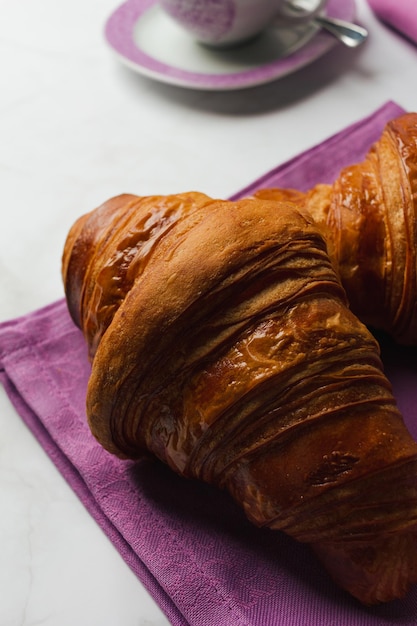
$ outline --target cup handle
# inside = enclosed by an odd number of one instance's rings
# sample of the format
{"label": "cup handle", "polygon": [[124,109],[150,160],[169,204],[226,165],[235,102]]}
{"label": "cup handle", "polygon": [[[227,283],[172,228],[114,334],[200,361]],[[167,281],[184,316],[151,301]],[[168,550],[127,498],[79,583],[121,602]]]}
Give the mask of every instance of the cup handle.
{"label": "cup handle", "polygon": [[310,0],[285,0],[281,5],[278,12],[277,19],[287,22],[305,22],[313,19],[320,14],[321,14],[328,0],[317,0],[315,3]]}

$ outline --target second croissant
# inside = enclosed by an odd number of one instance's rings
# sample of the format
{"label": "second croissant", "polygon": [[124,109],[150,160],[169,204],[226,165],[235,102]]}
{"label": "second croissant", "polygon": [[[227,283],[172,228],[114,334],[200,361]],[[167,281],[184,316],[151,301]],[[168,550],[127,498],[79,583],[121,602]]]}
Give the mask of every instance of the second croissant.
{"label": "second croissant", "polygon": [[398,343],[417,345],[417,113],[407,113],[389,122],[386,126],[381,137],[370,150],[363,162],[346,167],[332,185],[320,184],[305,193],[290,189],[262,189],[254,194],[258,198],[278,201],[287,200],[308,211],[320,227],[326,239],[329,253],[346,290],[351,308],[367,325],[390,333]]}

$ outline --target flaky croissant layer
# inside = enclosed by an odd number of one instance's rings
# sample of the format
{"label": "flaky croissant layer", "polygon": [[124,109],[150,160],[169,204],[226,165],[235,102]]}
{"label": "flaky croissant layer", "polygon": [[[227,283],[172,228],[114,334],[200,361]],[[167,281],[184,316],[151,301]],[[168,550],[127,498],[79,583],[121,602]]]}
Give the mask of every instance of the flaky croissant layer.
{"label": "flaky croissant layer", "polygon": [[255,193],[255,197],[271,201],[290,201],[308,211],[320,227],[327,242],[329,253],[346,290],[351,308],[366,324],[388,332],[399,342],[417,346],[417,113],[408,113],[388,122],[379,140],[372,147],[363,162],[345,167],[332,185],[320,184],[305,193],[291,189],[261,189]]}
{"label": "flaky croissant layer", "polygon": [[227,489],[256,525],[282,530],[298,540],[311,544],[339,584],[366,604],[401,597],[417,578],[417,447],[405,427],[381,365],[378,346],[371,334],[348,308],[345,293],[329,259],[322,233],[310,216],[289,205],[251,199],[235,202],[216,201],[196,192],[163,197],[118,196],[79,220],[68,235],[63,260],[63,274],[70,313],[86,337],[92,364],[87,400],[87,413],[92,432],[106,449],[123,458],[135,458],[150,451],[181,475],[200,479]]}

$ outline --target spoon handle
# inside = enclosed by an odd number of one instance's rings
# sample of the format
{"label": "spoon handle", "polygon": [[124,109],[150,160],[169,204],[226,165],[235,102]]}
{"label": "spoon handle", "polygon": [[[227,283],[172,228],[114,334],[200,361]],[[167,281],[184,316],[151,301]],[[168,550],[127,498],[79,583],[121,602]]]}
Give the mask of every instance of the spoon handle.
{"label": "spoon handle", "polygon": [[368,38],[368,31],[364,28],[358,25],[335,18],[323,16],[317,16],[313,19],[315,23],[335,36],[340,41],[349,47],[356,47],[362,44]]}

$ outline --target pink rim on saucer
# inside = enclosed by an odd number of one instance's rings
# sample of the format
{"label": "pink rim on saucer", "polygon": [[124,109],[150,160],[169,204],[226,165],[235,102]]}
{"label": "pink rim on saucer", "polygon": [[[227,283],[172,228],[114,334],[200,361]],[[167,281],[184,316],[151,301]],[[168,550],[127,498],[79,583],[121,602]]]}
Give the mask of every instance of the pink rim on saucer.
{"label": "pink rim on saucer", "polygon": [[[168,19],[157,6],[157,0],[127,0],[112,13],[105,24],[105,38],[122,63],[141,74],[159,81],[183,87],[206,90],[234,90],[267,83],[291,73],[310,63],[331,49],[337,42],[332,36],[320,29],[313,29],[293,52],[289,49],[286,54],[277,45],[277,56],[270,55],[265,59],[260,60],[259,64],[247,62],[248,51],[255,49],[256,41],[226,52],[233,62],[230,66],[218,70],[204,67],[204,63],[198,68],[198,57],[202,49],[201,45],[191,40],[190,36],[185,33],[181,33],[190,56],[195,56],[194,63],[188,64],[176,58],[178,39],[172,42],[172,50],[159,55],[158,46],[170,46],[166,37],[153,37],[151,46],[142,44],[138,28],[144,20]],[[355,0],[329,0],[326,10],[327,15],[340,19],[351,21],[355,19]],[[219,51],[209,51],[206,47],[204,54],[213,56],[219,58]],[[156,30],[159,24],[153,24]]]}

